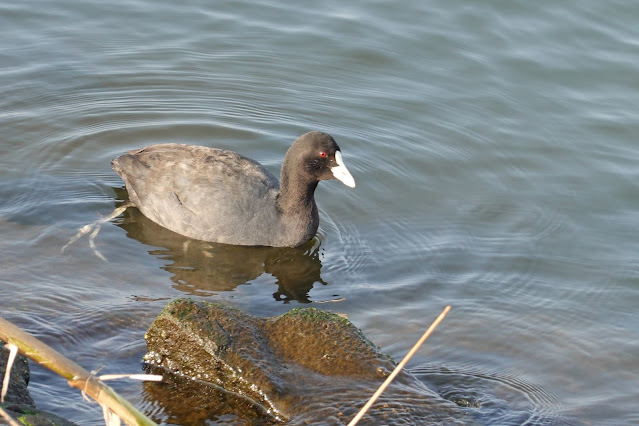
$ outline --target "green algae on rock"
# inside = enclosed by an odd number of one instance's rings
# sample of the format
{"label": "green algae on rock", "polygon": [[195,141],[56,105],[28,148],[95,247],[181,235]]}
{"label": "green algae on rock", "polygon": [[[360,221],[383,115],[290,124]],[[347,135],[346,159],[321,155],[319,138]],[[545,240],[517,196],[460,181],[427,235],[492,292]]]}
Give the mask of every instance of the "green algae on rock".
{"label": "green algae on rock", "polygon": [[[214,400],[218,403],[206,407],[218,411],[223,404],[223,411],[198,415],[198,421],[230,414],[245,422],[265,424],[281,422],[338,424],[348,422],[395,367],[393,360],[373,344],[349,321],[337,315],[313,308],[298,308],[279,316],[267,318],[253,317],[233,308],[217,304],[180,299],[168,303],[145,334],[148,350],[144,360],[148,369],[164,372],[166,383],[145,383],[147,396],[151,397],[167,411],[182,410],[188,406],[201,410],[203,402]],[[409,373],[402,371],[363,420],[393,424],[435,422],[455,423],[465,417],[462,410],[440,397]],[[175,403],[176,397],[180,400],[180,408]]]}

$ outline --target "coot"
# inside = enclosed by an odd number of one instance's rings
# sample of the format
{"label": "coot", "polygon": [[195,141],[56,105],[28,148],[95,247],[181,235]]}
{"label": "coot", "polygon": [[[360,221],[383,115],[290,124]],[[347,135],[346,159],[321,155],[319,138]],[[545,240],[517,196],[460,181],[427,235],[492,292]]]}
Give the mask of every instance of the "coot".
{"label": "coot", "polygon": [[124,180],[131,202],[148,218],[170,230],[195,239],[237,245],[293,247],[303,244],[313,238],[318,228],[320,218],[313,194],[320,180],[338,179],[349,187],[355,187],[354,179],[344,164],[339,146],[331,136],[323,132],[313,131],[300,136],[286,152],[281,170],[280,181],[261,164],[234,152],[226,150],[181,144],[160,144],[129,152],[113,160],[113,168]]}

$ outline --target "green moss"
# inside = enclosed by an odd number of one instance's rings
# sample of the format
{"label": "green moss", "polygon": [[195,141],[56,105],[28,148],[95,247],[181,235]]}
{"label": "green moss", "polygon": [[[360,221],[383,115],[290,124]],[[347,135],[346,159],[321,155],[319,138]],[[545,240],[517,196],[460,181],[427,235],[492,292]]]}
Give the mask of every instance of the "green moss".
{"label": "green moss", "polygon": [[[194,303],[192,299],[188,298],[181,298],[173,301],[166,305],[163,312],[168,312],[171,316],[175,316],[177,314],[178,318],[183,318],[187,316],[191,313]],[[191,307],[188,306],[191,305]]]}
{"label": "green moss", "polygon": [[340,316],[336,314],[310,307],[311,308],[295,308],[288,312],[282,315],[281,318],[298,317],[305,320],[316,321],[329,321],[336,322],[342,325],[352,326],[352,323],[347,319]]}
{"label": "green moss", "polygon": [[162,313],[176,318],[180,320],[199,321],[206,320],[210,312],[210,308],[222,309],[227,312],[240,312],[238,309],[221,304],[201,301],[197,302],[189,298],[179,298],[170,302],[165,307]]}
{"label": "green moss", "polygon": [[32,424],[26,418],[26,414],[21,416],[16,419],[21,423],[27,426],[31,426]]}
{"label": "green moss", "polygon": [[[337,326],[344,331],[352,331],[367,345],[373,349],[381,352],[381,350],[367,338],[359,328],[358,328],[348,319],[336,314],[312,307],[310,308],[295,308],[277,318],[284,320],[296,319],[311,324],[321,324],[325,326],[329,323]],[[391,356],[385,355],[388,359],[392,360]]]}

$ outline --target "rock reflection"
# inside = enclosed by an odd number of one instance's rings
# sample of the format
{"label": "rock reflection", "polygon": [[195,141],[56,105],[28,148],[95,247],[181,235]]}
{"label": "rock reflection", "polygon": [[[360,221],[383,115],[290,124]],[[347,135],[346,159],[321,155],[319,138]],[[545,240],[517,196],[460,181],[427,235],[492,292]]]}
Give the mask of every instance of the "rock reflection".
{"label": "rock reflection", "polygon": [[[277,290],[273,295],[276,300],[286,303],[294,300],[303,303],[310,303],[309,292],[317,282],[326,286],[320,275],[321,263],[319,256],[320,243],[317,237],[299,248],[246,247],[206,242],[188,238],[164,228],[147,218],[137,208],[129,208],[117,225],[126,230],[128,236],[150,246],[157,247],[148,252],[167,262],[162,268],[172,274],[171,278],[174,283],[174,288],[191,295],[205,296],[224,291],[233,291],[237,286],[255,279],[264,273],[269,274],[276,278]],[[126,200],[126,193],[121,189],[116,191],[122,198]]]}

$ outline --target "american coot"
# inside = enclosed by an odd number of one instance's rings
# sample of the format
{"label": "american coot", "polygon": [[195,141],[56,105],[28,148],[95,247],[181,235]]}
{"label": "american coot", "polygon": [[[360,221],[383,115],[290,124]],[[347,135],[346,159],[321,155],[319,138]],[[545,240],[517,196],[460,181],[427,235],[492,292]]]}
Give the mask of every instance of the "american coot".
{"label": "american coot", "polygon": [[318,211],[314,198],[314,192],[319,181],[336,178],[349,187],[355,187],[354,179],[344,164],[339,147],[333,138],[325,133],[314,131],[302,135],[294,142],[285,155],[279,180],[258,162],[227,150],[180,144],[160,144],[129,152],[113,160],[113,168],[124,180],[131,202],[148,218],[168,229],[194,239],[238,245],[294,247],[309,241],[317,232],[319,221]]}

